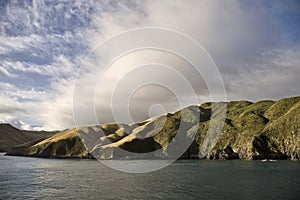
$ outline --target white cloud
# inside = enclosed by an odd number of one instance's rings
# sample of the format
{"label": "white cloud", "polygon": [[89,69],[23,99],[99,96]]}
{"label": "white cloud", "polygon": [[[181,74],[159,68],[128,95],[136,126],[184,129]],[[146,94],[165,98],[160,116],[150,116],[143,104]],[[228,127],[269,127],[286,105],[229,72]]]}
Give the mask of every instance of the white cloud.
{"label": "white cloud", "polygon": [[52,84],[52,88],[56,88],[55,89],[56,94],[55,94],[54,98],[44,101],[39,104],[43,111],[36,111],[39,118],[43,123],[43,128],[47,130],[50,129],[63,129],[75,127],[72,110],[73,106],[72,101],[73,103],[73,92],[74,80],[70,79],[60,79],[60,80]]}
{"label": "white cloud", "polygon": [[246,63],[242,66],[236,66],[238,70],[237,72],[229,74],[225,74],[224,78],[228,88],[227,92],[229,99],[240,99],[242,98],[254,101],[262,99],[278,99],[290,96],[298,96],[299,92],[298,85],[299,87],[300,65],[300,46],[296,47],[275,49],[262,53],[255,62]]}
{"label": "white cloud", "polygon": [[22,107],[22,106],[17,100],[4,96],[1,95],[0,98],[1,109],[0,112],[2,114],[12,114],[25,112],[25,111]]}
{"label": "white cloud", "polygon": [[[0,103],[1,107],[0,112],[0,123],[8,123],[20,129],[32,130],[32,127],[28,124],[24,123],[22,120],[18,119],[18,116],[26,115],[26,108],[22,107],[24,106],[16,100],[11,98],[0,95]],[[7,87],[11,88],[9,87],[12,87],[8,85]]]}
{"label": "white cloud", "polygon": [[46,92],[45,90],[39,90],[35,88],[32,88],[28,90],[20,88],[14,85],[8,83],[2,82],[0,82],[0,98],[2,97],[6,102],[10,102],[15,101],[15,103],[22,104],[22,102],[18,102],[24,100],[39,101],[43,101],[47,99],[52,95],[53,97],[53,92],[49,91]]}
{"label": "white cloud", "polygon": [[18,36],[14,37],[6,36],[0,36],[0,42],[1,40],[0,47],[0,55],[23,51],[30,50],[31,48],[35,48],[41,44],[43,38],[41,36],[34,34],[32,34],[28,36]]}
{"label": "white cloud", "polygon": [[[10,77],[14,77],[13,75],[17,76],[16,75],[21,72],[24,73],[29,72],[34,73],[45,76],[58,77],[56,78],[63,76],[73,76],[76,71],[76,67],[69,59],[62,55],[52,58],[55,60],[50,64],[37,64],[28,62],[16,61],[3,61],[2,64],[3,67],[0,68],[0,72]],[[10,71],[14,70],[16,74],[13,74],[9,73],[7,69],[11,70]]]}
{"label": "white cloud", "polygon": [[12,78],[17,77],[17,75],[10,72],[4,67],[2,66],[0,66],[0,74],[1,74],[8,77]]}
{"label": "white cloud", "polygon": [[21,120],[13,116],[5,116],[5,118],[2,118],[1,113],[0,116],[0,123],[7,123],[19,129],[24,130],[32,130],[37,131],[44,130],[43,128],[39,126],[35,126],[33,125],[27,124]]}

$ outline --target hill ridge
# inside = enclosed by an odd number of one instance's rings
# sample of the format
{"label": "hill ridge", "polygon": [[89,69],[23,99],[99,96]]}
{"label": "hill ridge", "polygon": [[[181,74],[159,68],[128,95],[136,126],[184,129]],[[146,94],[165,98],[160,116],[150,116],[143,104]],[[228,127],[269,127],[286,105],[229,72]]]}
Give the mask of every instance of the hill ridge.
{"label": "hill ridge", "polygon": [[[178,111],[164,115],[145,120],[135,124],[120,124],[112,123],[81,127],[77,129],[72,129],[59,132],[51,137],[34,144],[12,149],[9,153],[11,155],[18,155],[42,157],[91,157],[88,151],[89,149],[93,156],[100,159],[139,159],[144,158],[145,153],[153,153],[150,158],[172,158],[186,141],[193,139],[188,149],[182,153],[181,158],[191,158],[196,157],[200,154],[200,150],[206,149],[205,156],[208,159],[286,159],[299,160],[300,156],[300,97],[283,98],[277,101],[265,100],[256,102],[242,101],[220,102],[211,102],[205,103],[195,106],[189,106]],[[223,112],[223,106],[226,105],[226,116],[223,128],[219,138],[212,142],[207,140],[206,134],[211,123],[212,105],[216,105],[215,114],[216,117]],[[174,141],[179,125],[183,127],[184,133],[182,141],[175,143],[176,145],[170,145],[170,141]],[[192,124],[199,121],[200,122],[192,127]]]}

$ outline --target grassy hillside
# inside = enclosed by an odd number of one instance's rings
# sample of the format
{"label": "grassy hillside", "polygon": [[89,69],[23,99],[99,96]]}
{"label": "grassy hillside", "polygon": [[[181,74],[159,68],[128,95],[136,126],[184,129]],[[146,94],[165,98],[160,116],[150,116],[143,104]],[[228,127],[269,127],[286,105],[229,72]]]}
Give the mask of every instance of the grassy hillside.
{"label": "grassy hillside", "polygon": [[10,150],[13,146],[21,145],[26,143],[35,141],[47,138],[53,135],[56,132],[36,131],[28,131],[20,130],[8,124],[0,124],[0,152],[6,152]]}
{"label": "grassy hillside", "polygon": [[[277,101],[262,101],[254,103],[247,101],[234,101],[226,103],[206,103],[199,106],[191,106],[177,112],[153,118],[137,124],[106,124],[89,126],[60,132],[53,136],[47,139],[34,144],[26,145],[11,154],[21,154],[29,156],[50,157],[88,157],[88,149],[94,157],[101,159],[126,159],[149,158],[171,158],[176,156],[182,149],[187,148],[182,154],[180,158],[191,158],[200,154],[208,159],[286,159],[299,160],[300,156],[300,97],[293,98],[288,98]],[[215,120],[224,120],[224,125],[221,132],[217,130],[211,119],[212,114]],[[226,119],[222,118],[221,112],[226,112]],[[208,135],[207,131],[211,125],[212,130]],[[80,141],[83,140],[85,145]]]}

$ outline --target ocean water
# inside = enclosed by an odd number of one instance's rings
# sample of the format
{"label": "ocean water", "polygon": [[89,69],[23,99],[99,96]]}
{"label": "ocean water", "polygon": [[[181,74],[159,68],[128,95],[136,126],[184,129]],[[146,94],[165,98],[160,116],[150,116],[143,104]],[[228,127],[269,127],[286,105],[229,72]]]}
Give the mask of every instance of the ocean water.
{"label": "ocean water", "polygon": [[[80,160],[46,159],[4,156],[0,153],[0,199],[118,199],[227,199],[287,199],[300,199],[300,162],[290,161],[265,162],[255,161],[217,161],[195,160],[181,160],[174,163],[165,168],[154,172],[142,174],[131,174],[117,171],[109,168],[95,160]],[[123,161],[125,164],[133,161]]]}

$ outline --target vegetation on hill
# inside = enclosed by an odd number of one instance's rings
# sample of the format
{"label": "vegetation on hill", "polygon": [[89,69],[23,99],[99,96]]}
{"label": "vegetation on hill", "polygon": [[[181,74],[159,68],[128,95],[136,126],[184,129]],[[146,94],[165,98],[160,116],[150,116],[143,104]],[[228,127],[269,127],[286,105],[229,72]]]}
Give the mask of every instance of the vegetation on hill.
{"label": "vegetation on hill", "polygon": [[[135,124],[106,124],[89,126],[60,132],[47,139],[31,144],[20,146],[9,153],[13,155],[19,155],[45,157],[90,157],[88,150],[95,157],[99,159],[128,159],[151,158],[172,158],[181,152],[181,158],[193,158],[199,155],[208,159],[286,159],[299,160],[300,156],[300,97],[293,97],[284,99],[277,101],[262,101],[254,103],[247,101],[234,101],[226,103],[206,103],[199,106],[191,106],[183,109],[177,112],[157,117]],[[221,131],[217,131],[211,116],[216,120],[225,121]],[[222,112],[226,112],[226,117],[222,118]],[[209,127],[212,127],[212,132],[208,133]]]}
{"label": "vegetation on hill", "polygon": [[11,147],[21,145],[27,143],[34,143],[38,141],[49,137],[55,134],[56,132],[36,131],[28,131],[20,130],[8,124],[0,124],[0,152],[6,152],[11,150]]}

